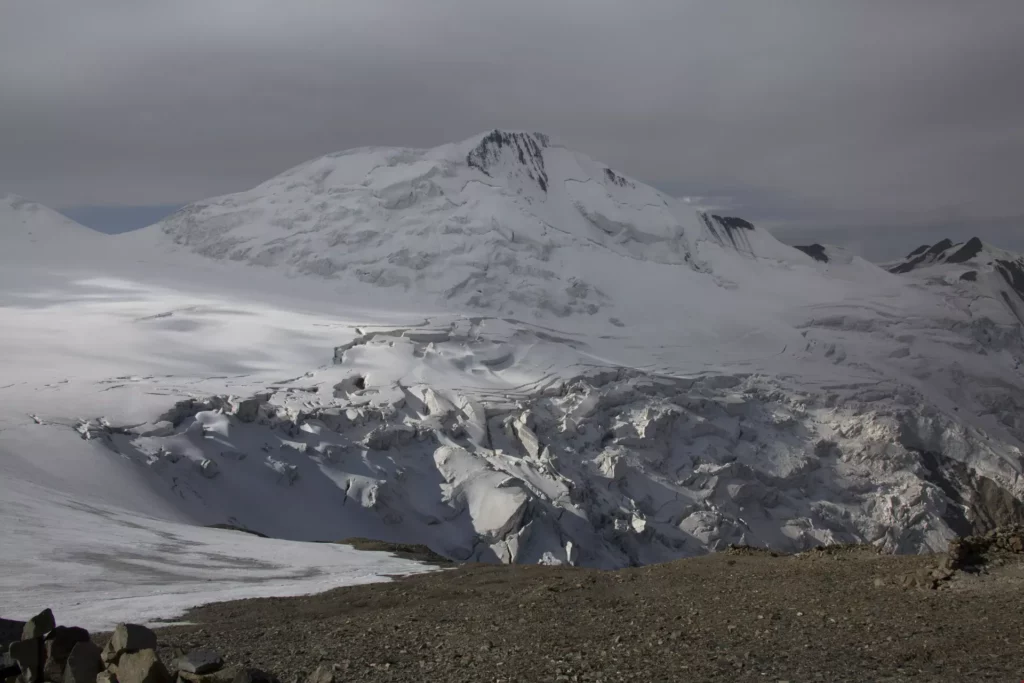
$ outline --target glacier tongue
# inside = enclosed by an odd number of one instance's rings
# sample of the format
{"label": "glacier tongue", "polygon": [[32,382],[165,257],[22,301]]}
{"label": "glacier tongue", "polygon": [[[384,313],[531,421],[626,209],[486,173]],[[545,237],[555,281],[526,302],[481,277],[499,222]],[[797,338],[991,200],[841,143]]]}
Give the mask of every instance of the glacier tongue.
{"label": "glacier tongue", "polygon": [[[453,395],[444,398],[428,386],[410,386],[388,393],[371,385],[340,400],[329,398],[315,407],[286,390],[258,397],[255,418],[243,402],[217,398],[188,407],[205,409],[179,421],[173,433],[160,436],[106,432],[102,437],[111,448],[156,471],[211,523],[227,518],[264,533],[317,541],[346,523],[309,520],[311,511],[334,508],[336,516],[371,524],[382,539],[424,541],[449,556],[464,560],[536,562],[546,558],[604,568],[654,562],[742,543],[796,552],[819,544],[869,542],[898,553],[941,549],[954,532],[963,533],[984,524],[1022,520],[1019,449],[991,442],[988,435],[929,410],[917,393],[885,383],[848,387],[843,395],[797,391],[765,375],[720,375],[683,379],[620,370],[575,377],[541,394],[500,400]],[[244,501],[274,500],[270,511]]]}
{"label": "glacier tongue", "polygon": [[[108,432],[103,437],[110,448],[154,470],[207,524],[226,519],[274,536],[319,541],[342,536],[354,524],[383,540],[423,542],[455,559],[510,562],[560,562],[607,568],[655,562],[741,544],[796,551],[827,543],[872,543],[893,552],[939,551],[954,534],[1023,519],[1020,449],[1013,445],[1021,428],[1014,420],[1001,439],[944,413],[917,390],[901,382],[883,379],[800,387],[801,381],[757,372],[701,374],[682,378],[623,368],[593,370],[518,392],[404,383],[379,366],[380,358],[413,358],[427,364],[462,354],[464,371],[506,363],[492,340],[448,331],[381,330],[340,347],[334,367],[319,370],[317,381],[285,386],[244,400],[224,396],[185,402],[161,418],[176,425],[170,434]],[[1017,404],[1020,390],[988,387],[960,397],[965,406],[998,399]],[[275,500],[272,510],[256,504],[258,500]]]}

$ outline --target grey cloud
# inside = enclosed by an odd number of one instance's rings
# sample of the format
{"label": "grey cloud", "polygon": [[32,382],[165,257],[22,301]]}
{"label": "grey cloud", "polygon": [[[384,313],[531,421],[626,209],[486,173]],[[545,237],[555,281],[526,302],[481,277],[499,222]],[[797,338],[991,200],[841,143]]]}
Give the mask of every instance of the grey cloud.
{"label": "grey cloud", "polygon": [[981,2],[716,2],[572,0],[561,1],[397,0],[374,2],[199,0],[12,0],[0,8],[0,187],[55,205],[172,204],[245,188],[308,158],[348,147],[378,144],[432,146],[496,127],[540,129],[632,175],[679,194],[734,194],[736,205],[769,220],[833,226],[911,226],[999,220],[1024,214],[1024,93],[1017,83],[1024,63],[1024,6],[1016,0]]}

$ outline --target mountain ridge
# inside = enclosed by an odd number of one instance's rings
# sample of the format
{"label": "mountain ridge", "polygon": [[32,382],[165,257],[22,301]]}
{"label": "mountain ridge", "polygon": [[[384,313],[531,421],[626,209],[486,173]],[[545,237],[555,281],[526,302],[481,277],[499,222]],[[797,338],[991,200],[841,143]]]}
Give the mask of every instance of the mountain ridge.
{"label": "mountain ridge", "polygon": [[507,313],[527,309],[560,317],[593,313],[609,307],[619,283],[608,275],[621,267],[622,258],[701,270],[700,241],[749,255],[795,260],[803,257],[743,219],[702,212],[552,141],[545,134],[495,131],[431,149],[363,148],[327,155],[299,165],[247,191],[195,203],[129,239],[169,243],[209,258],[243,262],[293,273],[428,293],[447,305]]}

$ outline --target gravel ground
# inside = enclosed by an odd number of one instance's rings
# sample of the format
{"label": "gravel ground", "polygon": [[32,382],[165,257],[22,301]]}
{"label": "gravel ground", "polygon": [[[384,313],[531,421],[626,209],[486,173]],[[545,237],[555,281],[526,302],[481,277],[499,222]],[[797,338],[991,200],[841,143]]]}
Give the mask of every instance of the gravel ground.
{"label": "gravel ground", "polygon": [[214,647],[229,661],[272,671],[284,681],[301,680],[320,663],[337,665],[339,681],[391,681],[608,681],[1019,681],[1024,679],[1024,612],[1018,607],[1024,584],[1024,566],[1019,557],[994,561],[983,574],[958,573],[935,590],[909,586],[906,579],[938,565],[936,556],[892,557],[857,548],[781,556],[739,550],[657,566],[609,572],[558,567],[467,565],[384,584],[346,588],[310,597],[248,600],[203,606],[187,615],[193,625],[164,627],[158,632],[168,660],[171,648]]}

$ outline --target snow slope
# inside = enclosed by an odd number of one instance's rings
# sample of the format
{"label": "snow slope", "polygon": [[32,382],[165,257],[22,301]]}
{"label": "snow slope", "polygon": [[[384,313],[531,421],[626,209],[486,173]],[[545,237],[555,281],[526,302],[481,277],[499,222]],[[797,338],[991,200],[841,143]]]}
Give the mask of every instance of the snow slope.
{"label": "snow slope", "polygon": [[742,219],[696,210],[537,134],[494,132],[432,150],[360,149],[313,160],[246,192],[200,202],[152,227],[77,250],[84,257],[56,269],[47,253],[4,266],[0,325],[18,332],[0,339],[0,420],[3,476],[182,524],[229,523],[298,542],[361,536],[426,544],[453,558],[508,562],[562,562],[607,567],[659,561],[741,543],[797,550],[827,542],[870,542],[892,551],[940,549],[953,534],[1022,519],[1022,325],[1002,301],[947,276],[889,272],[837,248],[789,248]]}
{"label": "snow slope", "polygon": [[[314,592],[350,583],[386,580],[389,575],[421,571],[425,567],[380,553],[362,553],[340,545],[284,542],[199,525],[230,522],[230,518],[199,518],[153,469],[78,432],[80,422],[101,415],[141,423],[193,391],[223,391],[233,380],[244,384],[251,374],[262,387],[262,371],[271,376],[316,365],[334,338],[325,330],[330,318],[300,314],[271,304],[209,294],[210,276],[198,287],[179,284],[191,275],[172,264],[164,270],[113,245],[108,237],[62,219],[40,206],[8,198],[0,206],[0,510],[0,602],[5,618],[25,618],[50,605],[62,621],[103,629],[119,621],[173,618],[189,607],[214,600]],[[199,268],[190,274],[197,278],[211,275]],[[317,541],[343,538],[326,533]]]}
{"label": "snow slope", "polygon": [[40,250],[49,251],[51,261],[57,252],[67,256],[77,247],[94,243],[103,239],[104,235],[79,224],[51,209],[13,194],[0,194],[0,239],[5,252],[5,261],[14,262],[19,254],[30,254]]}

